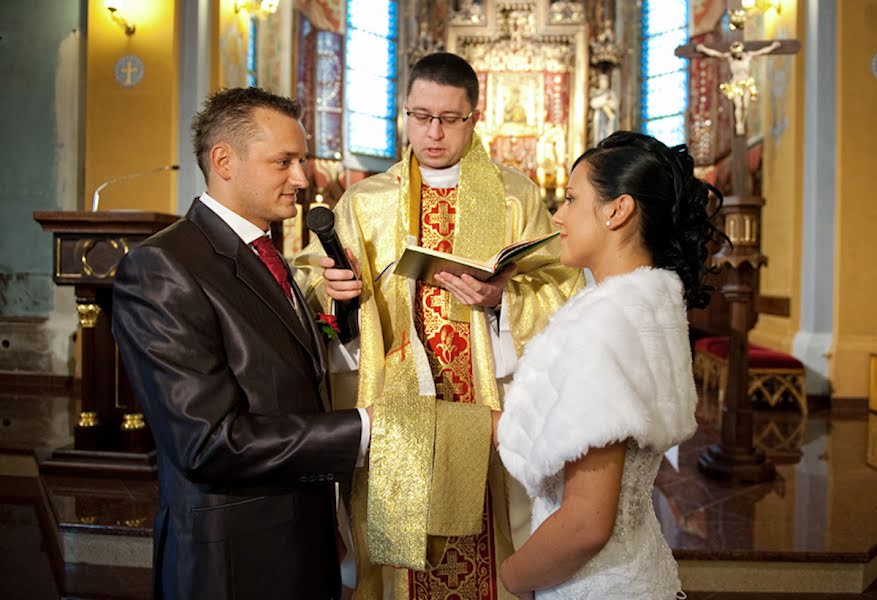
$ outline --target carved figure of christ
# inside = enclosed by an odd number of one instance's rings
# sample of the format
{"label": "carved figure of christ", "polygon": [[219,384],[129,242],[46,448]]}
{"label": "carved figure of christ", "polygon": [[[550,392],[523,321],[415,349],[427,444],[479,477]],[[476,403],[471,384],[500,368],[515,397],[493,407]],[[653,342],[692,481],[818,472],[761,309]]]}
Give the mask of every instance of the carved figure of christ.
{"label": "carved figure of christ", "polygon": [[689,44],[676,48],[675,54],[680,57],[695,58],[709,57],[727,60],[731,73],[731,79],[721,84],[719,88],[732,103],[734,107],[735,135],[742,136],[746,135],[746,121],[751,101],[755,100],[758,92],[751,71],[753,57],[780,54],[794,54],[799,50],[798,40],[771,40],[773,41],[723,42],[714,45],[696,44]]}

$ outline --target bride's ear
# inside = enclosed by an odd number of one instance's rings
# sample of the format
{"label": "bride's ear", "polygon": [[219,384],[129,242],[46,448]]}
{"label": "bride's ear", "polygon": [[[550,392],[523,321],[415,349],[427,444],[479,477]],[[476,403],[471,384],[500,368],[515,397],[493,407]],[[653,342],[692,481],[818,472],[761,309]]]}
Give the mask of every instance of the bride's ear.
{"label": "bride's ear", "polygon": [[606,216],[605,223],[608,228],[613,230],[623,226],[630,221],[636,209],[636,201],[628,194],[623,194],[605,205],[603,211]]}

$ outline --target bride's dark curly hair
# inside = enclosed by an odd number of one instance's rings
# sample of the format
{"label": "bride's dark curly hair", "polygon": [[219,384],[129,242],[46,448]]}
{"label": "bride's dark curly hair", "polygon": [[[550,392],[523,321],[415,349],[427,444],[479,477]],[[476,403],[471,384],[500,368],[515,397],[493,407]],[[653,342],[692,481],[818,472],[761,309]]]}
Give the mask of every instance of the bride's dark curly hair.
{"label": "bride's dark curly hair", "polygon": [[[710,222],[724,201],[722,195],[716,188],[694,176],[694,162],[685,145],[669,147],[651,136],[627,131],[618,131],[603,139],[597,146],[586,151],[573,165],[573,170],[581,162],[587,162],[589,179],[603,203],[628,193],[635,201],[640,211],[639,224],[641,238],[657,267],[675,271],[683,282],[685,303],[690,308],[702,308],[709,304],[711,287],[703,282],[710,269],[707,265],[710,241],[722,242],[728,239]],[[717,206],[711,214],[708,208],[710,192],[717,198]]]}

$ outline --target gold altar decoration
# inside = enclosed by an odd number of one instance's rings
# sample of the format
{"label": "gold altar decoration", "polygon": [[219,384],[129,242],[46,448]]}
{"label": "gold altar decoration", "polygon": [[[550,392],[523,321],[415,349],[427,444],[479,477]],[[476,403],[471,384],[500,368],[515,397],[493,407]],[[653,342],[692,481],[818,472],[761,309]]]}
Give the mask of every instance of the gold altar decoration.
{"label": "gold altar decoration", "polygon": [[451,23],[458,25],[484,25],[486,21],[485,7],[483,1],[476,2],[475,0],[461,0],[458,7],[451,16]]}
{"label": "gold altar decoration", "polygon": [[96,411],[85,411],[80,413],[80,416],[78,421],[77,426],[86,428],[91,427],[95,427],[100,424],[100,420]]}
{"label": "gold altar decoration", "polygon": [[123,421],[121,427],[124,430],[135,430],[144,429],[146,426],[144,416],[142,413],[128,413],[123,416]]}
{"label": "gold altar decoration", "polygon": [[83,303],[76,306],[80,325],[83,328],[94,328],[101,311],[100,306],[94,303]]}
{"label": "gold altar decoration", "polygon": [[466,58],[477,72],[481,86],[480,110],[483,116],[476,128],[494,160],[523,171],[540,186],[543,199],[551,210],[556,207],[568,176],[568,165],[585,150],[587,127],[588,35],[583,2],[552,3],[547,0],[533,0],[529,2],[488,1],[479,5],[484,17],[475,22],[452,15],[448,35],[448,50]]}

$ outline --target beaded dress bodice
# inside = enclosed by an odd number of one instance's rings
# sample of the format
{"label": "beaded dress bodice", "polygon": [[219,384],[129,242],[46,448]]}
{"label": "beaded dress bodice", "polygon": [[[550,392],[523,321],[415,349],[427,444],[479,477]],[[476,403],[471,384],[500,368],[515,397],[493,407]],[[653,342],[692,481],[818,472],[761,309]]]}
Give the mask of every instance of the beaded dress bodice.
{"label": "beaded dress bodice", "polygon": [[[612,535],[604,548],[567,582],[554,588],[537,591],[536,600],[552,600],[673,599],[681,588],[675,562],[663,536],[653,508],[651,494],[662,456],[652,450],[639,448],[635,442],[629,441],[627,445],[617,516]],[[533,530],[559,508],[563,494],[563,471],[546,480],[545,493],[535,498],[533,510]]]}
{"label": "beaded dress bodice", "polygon": [[687,319],[681,280],[672,272],[644,267],[626,274],[605,278],[601,283],[581,291],[553,315],[547,328],[530,342],[517,367],[514,381],[505,397],[504,412],[498,427],[499,451],[506,469],[522,484],[533,499],[533,531],[562,505],[564,464],[574,462],[592,450],[624,441],[626,450],[615,524],[607,544],[567,581],[555,587],[536,591],[538,600],[584,599],[671,600],[680,590],[677,567],[661,531],[652,503],[652,491],[664,451],[690,437],[696,429],[695,410],[697,399],[692,372]]}

